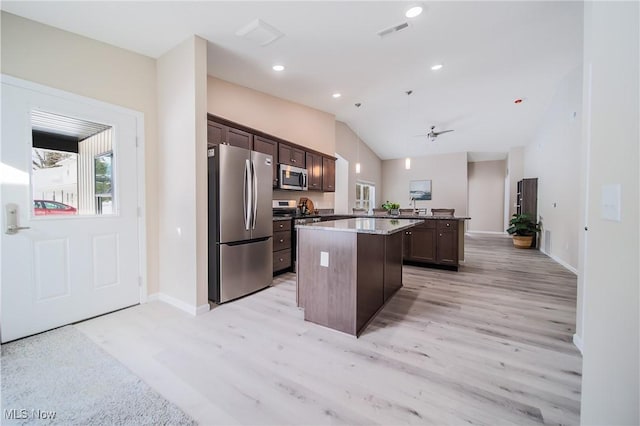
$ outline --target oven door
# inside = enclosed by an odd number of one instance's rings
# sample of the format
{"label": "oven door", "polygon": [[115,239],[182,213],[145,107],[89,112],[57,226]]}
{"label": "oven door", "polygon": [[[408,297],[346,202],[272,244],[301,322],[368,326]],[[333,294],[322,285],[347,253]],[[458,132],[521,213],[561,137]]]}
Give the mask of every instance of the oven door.
{"label": "oven door", "polygon": [[300,190],[307,190],[307,170],[287,165],[279,164],[279,189]]}

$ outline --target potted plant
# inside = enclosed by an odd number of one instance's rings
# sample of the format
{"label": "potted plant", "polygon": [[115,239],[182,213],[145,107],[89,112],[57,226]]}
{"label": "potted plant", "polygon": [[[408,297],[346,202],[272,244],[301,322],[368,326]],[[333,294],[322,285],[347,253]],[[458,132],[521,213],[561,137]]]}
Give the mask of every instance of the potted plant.
{"label": "potted plant", "polygon": [[516,248],[530,248],[532,245],[533,236],[541,230],[540,224],[535,222],[532,216],[528,214],[514,214],[509,222],[510,226],[506,231],[513,237],[513,243]]}
{"label": "potted plant", "polygon": [[399,215],[400,204],[398,203],[392,203],[387,200],[383,205],[382,203],[382,208],[388,211],[389,214],[395,216]]}

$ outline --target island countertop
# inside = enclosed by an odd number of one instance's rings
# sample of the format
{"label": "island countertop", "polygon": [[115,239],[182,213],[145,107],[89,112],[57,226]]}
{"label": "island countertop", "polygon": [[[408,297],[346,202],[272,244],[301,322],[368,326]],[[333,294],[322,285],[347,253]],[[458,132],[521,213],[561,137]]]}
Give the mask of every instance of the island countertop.
{"label": "island countertop", "polygon": [[424,222],[424,219],[407,219],[379,218],[362,217],[358,218],[346,219],[295,225],[297,229],[309,229],[335,231],[370,234],[387,235],[393,234]]}

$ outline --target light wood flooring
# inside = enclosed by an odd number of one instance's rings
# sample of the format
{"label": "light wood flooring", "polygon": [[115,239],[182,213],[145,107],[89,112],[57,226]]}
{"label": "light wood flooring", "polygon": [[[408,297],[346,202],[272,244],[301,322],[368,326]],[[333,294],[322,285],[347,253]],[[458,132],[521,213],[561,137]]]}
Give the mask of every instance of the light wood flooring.
{"label": "light wood flooring", "polygon": [[579,424],[582,357],[572,343],[575,324],[576,276],[538,251],[513,249],[510,239],[497,236],[474,236],[466,238],[466,262],[459,272],[404,266],[404,286],[358,339],[303,321],[301,312],[295,305],[295,274],[279,276],[271,288],[193,318],[162,302],[152,302],[75,325],[169,400],[177,404],[201,424],[319,424],[490,424]]}

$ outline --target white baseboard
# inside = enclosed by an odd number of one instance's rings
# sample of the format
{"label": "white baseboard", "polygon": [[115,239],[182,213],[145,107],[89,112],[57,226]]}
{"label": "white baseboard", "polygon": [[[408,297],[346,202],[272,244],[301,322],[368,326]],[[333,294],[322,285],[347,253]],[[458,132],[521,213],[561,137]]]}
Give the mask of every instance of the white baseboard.
{"label": "white baseboard", "polygon": [[211,310],[209,303],[208,303],[201,305],[196,308],[196,315],[200,315],[207,312]]}
{"label": "white baseboard", "polygon": [[573,267],[561,259],[554,255],[550,254],[546,252],[541,248],[540,247],[540,252],[541,252],[549,257],[571,272],[576,275],[578,275],[577,269]]}
{"label": "white baseboard", "polygon": [[481,231],[471,230],[467,230],[466,233],[469,234],[484,234],[495,235],[508,236],[508,233],[504,232],[492,231]]}
{"label": "white baseboard", "polygon": [[578,348],[581,354],[583,353],[583,342],[582,337],[576,334],[573,334],[573,341],[574,345]]}
{"label": "white baseboard", "polygon": [[208,312],[210,310],[210,306],[208,303],[200,306],[195,307],[183,301],[163,293],[155,293],[147,296],[147,302],[156,301],[161,301],[173,306],[185,312],[195,316]]}

